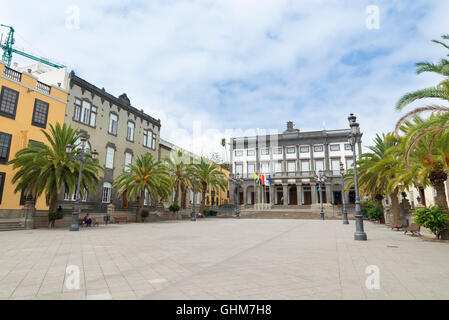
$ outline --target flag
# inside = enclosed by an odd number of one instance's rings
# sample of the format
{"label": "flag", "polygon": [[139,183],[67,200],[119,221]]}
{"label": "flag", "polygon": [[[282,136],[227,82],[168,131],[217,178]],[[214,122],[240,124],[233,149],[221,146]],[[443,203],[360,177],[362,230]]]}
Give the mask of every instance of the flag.
{"label": "flag", "polygon": [[259,176],[255,173],[254,174],[254,180],[257,185],[260,185],[260,180]]}
{"label": "flag", "polygon": [[268,180],[268,184],[271,185],[272,185],[271,175],[269,175]]}
{"label": "flag", "polygon": [[264,185],[265,185],[265,178],[263,174],[261,174],[261,184]]}

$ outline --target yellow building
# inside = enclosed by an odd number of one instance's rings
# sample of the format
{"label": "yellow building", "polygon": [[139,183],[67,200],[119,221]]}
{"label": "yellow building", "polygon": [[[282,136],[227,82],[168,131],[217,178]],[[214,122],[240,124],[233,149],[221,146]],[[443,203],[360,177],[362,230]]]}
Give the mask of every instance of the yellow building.
{"label": "yellow building", "polygon": [[209,206],[218,206],[224,204],[228,204],[229,202],[229,171],[221,166],[220,167],[220,171],[221,171],[225,174],[225,178],[228,183],[227,189],[224,191],[220,189],[216,190],[214,190],[214,188],[209,187],[206,194],[206,205]]}
{"label": "yellow building", "polygon": [[[64,123],[68,92],[59,87],[46,84],[38,81],[38,77],[26,72],[19,72],[0,63],[0,216],[14,217],[19,215],[24,203],[24,195],[14,193],[15,188],[11,183],[14,173],[11,166],[6,163],[13,158],[17,151],[27,146],[29,141],[33,140],[47,143],[41,129],[48,130],[50,124]],[[44,195],[36,200],[36,210],[47,210]]]}

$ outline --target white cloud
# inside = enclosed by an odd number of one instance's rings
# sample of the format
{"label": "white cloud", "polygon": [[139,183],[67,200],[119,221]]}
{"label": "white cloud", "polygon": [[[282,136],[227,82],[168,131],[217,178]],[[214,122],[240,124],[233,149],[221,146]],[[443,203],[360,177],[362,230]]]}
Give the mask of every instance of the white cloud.
{"label": "white cloud", "polygon": [[[135,106],[162,120],[162,137],[187,149],[192,148],[192,124],[199,119],[204,130],[218,129],[224,137],[227,129],[275,128],[282,131],[287,120],[293,120],[301,130],[320,130],[324,119],[329,129],[347,127],[347,116],[351,111],[357,114],[365,134],[364,143],[368,144],[376,132],[391,130],[399,114],[393,108],[398,98],[406,92],[435,84],[438,79],[432,76],[415,76],[413,62],[439,59],[445,52],[429,41],[449,31],[449,22],[446,18],[449,3],[435,0],[424,3],[405,1],[319,1],[254,0],[184,1],[129,1],[87,1],[9,2],[0,13],[0,22],[16,27],[18,46],[62,62],[73,68],[78,75],[116,95],[126,92]],[[381,13],[380,30],[368,30],[365,25],[365,7],[371,4],[379,5]],[[201,151],[205,154],[215,151],[222,152],[220,133],[203,136]],[[80,28],[72,31],[65,27],[66,7],[76,5],[80,10]]]}

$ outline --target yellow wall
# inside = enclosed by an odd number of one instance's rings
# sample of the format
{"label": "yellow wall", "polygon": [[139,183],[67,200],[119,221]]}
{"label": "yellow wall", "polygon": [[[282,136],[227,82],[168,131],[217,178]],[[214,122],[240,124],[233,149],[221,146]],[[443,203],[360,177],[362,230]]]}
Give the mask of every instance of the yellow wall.
{"label": "yellow wall", "polygon": [[[218,198],[219,202],[218,205],[226,204],[230,203],[229,202],[228,192],[229,190],[229,171],[225,169],[220,167],[220,171],[221,171],[225,174],[225,178],[228,183],[227,190],[225,191],[220,190],[222,189],[215,190],[215,198],[219,197]],[[206,196],[209,196],[209,202],[208,206],[212,204],[212,198],[211,189],[209,186],[208,191],[208,193],[206,193]],[[215,202],[214,205],[217,205]]]}
{"label": "yellow wall", "polygon": [[[16,152],[27,146],[29,139],[46,143],[47,142],[44,135],[39,127],[31,125],[35,99],[38,99],[49,103],[49,106],[46,129],[48,131],[50,124],[56,125],[56,122],[64,123],[65,114],[68,95],[67,92],[60,88],[52,86],[49,95],[44,94],[36,90],[37,79],[23,72],[20,83],[7,77],[4,73],[5,65],[0,62],[0,89],[4,86],[19,92],[18,102],[17,106],[15,119],[8,118],[4,116],[0,115],[0,131],[12,135],[9,156],[9,160],[13,159]],[[20,192],[14,194],[14,188],[11,183],[14,173],[11,166],[0,164],[0,172],[5,172],[6,174],[0,210],[11,209],[21,209],[20,200]],[[36,201],[36,209],[43,210],[48,208],[45,203],[45,196],[43,195]]]}

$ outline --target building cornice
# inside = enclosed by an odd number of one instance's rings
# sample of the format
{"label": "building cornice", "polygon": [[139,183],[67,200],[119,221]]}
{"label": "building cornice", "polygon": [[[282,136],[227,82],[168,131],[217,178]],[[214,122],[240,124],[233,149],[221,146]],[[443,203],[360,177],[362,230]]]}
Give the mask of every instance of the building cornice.
{"label": "building cornice", "polygon": [[125,99],[118,98],[107,92],[103,89],[101,89],[81,78],[76,75],[74,71],[71,71],[69,81],[71,89],[74,84],[91,92],[92,95],[96,95],[109,102],[118,106],[140,118],[146,121],[150,122],[154,125],[160,128],[161,124],[160,119],[156,119],[132,106],[129,104],[129,100],[125,95]]}

